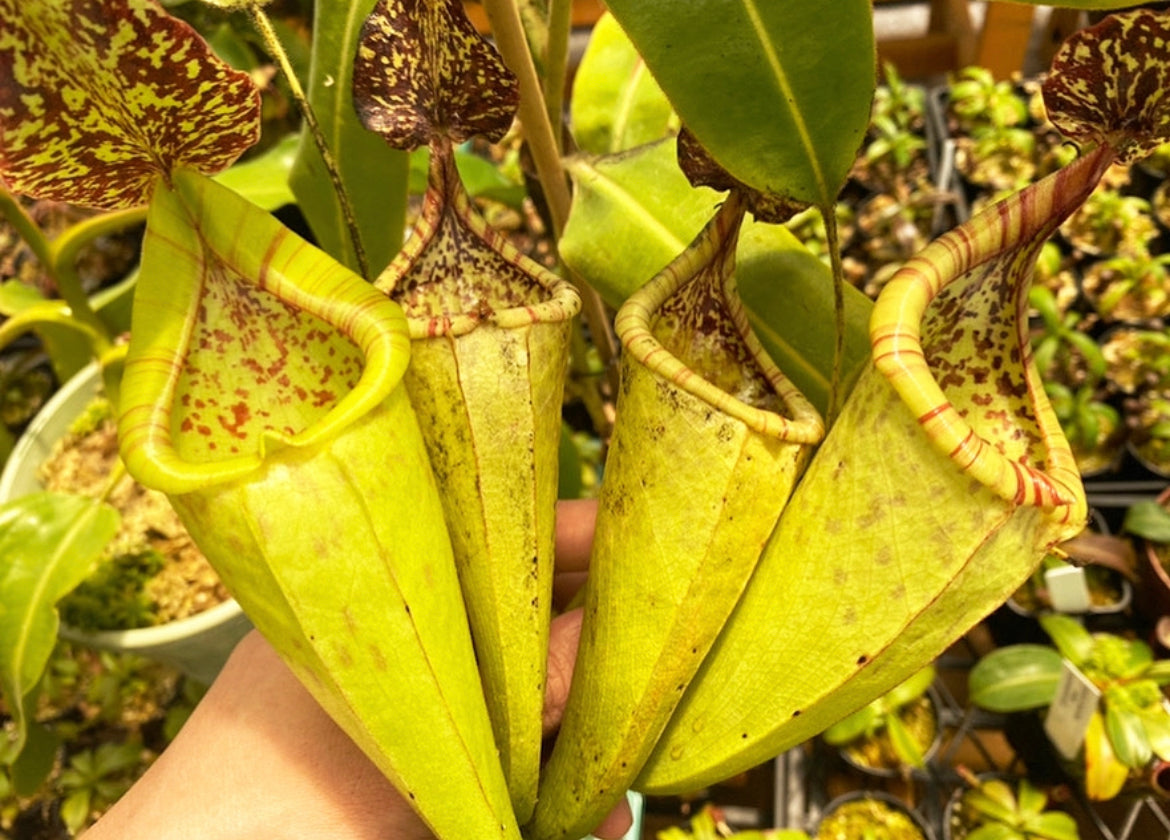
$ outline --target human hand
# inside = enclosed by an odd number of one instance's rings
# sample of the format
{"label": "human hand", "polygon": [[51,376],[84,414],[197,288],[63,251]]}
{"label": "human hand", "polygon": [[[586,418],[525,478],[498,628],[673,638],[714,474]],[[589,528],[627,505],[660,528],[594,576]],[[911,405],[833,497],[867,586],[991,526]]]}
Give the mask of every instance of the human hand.
{"label": "human hand", "polygon": [[[338,840],[427,840],[431,833],[383,775],[326,714],[262,637],[252,632],[240,644],[179,735],[137,784],[85,836],[85,840],[254,840],[257,836],[272,840],[326,836]],[[596,513],[595,502],[561,502],[557,522],[557,574],[553,601],[564,605],[584,580]],[[567,698],[581,625],[581,611],[576,610],[555,617],[550,630],[549,671],[544,713],[545,734],[556,731]],[[632,817],[624,800],[594,832],[599,838],[618,838],[628,830]]]}

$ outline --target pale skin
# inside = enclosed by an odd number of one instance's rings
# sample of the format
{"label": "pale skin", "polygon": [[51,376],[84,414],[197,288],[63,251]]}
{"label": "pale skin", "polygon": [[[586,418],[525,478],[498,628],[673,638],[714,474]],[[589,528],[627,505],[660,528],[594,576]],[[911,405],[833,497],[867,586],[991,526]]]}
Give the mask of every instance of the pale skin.
{"label": "pale skin", "polygon": [[[252,632],[239,646],[173,743],[119,802],[84,836],[86,840],[284,840],[327,837],[333,840],[429,840],[431,833],[378,770],[309,695],[262,637]],[[593,502],[562,502],[558,510],[556,599],[563,604],[583,581],[597,508]],[[580,609],[556,616],[551,629],[548,685],[544,709],[546,734],[556,730],[567,697],[580,630]],[[628,806],[621,804],[593,832],[600,838],[620,838],[632,823]]]}

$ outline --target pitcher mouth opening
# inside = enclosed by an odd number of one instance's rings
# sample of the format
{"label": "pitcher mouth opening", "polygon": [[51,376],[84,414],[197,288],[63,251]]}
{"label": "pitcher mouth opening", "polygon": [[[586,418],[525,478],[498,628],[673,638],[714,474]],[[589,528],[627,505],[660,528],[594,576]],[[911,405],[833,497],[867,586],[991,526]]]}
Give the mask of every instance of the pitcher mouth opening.
{"label": "pitcher mouth opening", "polygon": [[[1081,524],[1087,519],[1087,505],[1076,461],[1032,362],[1026,308],[1032,267],[1041,245],[1092,190],[1113,157],[1108,147],[1101,147],[1062,170],[987,209],[935,241],[899,269],[879,297],[869,324],[874,363],[916,418],[935,448],[962,470],[1011,504],[1035,506],[1060,523]],[[981,324],[970,316],[976,310],[987,323]]]}

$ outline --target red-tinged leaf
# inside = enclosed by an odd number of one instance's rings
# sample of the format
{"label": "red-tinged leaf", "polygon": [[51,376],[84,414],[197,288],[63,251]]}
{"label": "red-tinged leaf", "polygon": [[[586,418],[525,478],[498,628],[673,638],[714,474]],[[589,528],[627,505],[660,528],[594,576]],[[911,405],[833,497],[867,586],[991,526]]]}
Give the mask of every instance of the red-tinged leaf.
{"label": "red-tinged leaf", "polygon": [[190,26],[168,15],[151,0],[0,0],[0,173],[14,191],[103,209],[145,204],[158,177],[184,165],[210,175],[226,167],[259,137],[260,96],[246,73],[235,71],[218,59]]}
{"label": "red-tinged leaf", "polygon": [[496,142],[509,128],[520,96],[517,82],[496,53],[471,26],[459,0],[380,0],[364,26],[354,67],[354,104],[365,127],[382,135],[395,148],[412,149],[444,136],[457,143],[479,134]]}
{"label": "red-tinged leaf", "polygon": [[1050,119],[1066,135],[1079,143],[1107,143],[1117,151],[1119,162],[1126,163],[1142,158],[1170,138],[1170,15],[1143,10],[1107,17],[1097,25],[1076,32],[1062,46],[1054,58],[1050,74],[1042,89]]}

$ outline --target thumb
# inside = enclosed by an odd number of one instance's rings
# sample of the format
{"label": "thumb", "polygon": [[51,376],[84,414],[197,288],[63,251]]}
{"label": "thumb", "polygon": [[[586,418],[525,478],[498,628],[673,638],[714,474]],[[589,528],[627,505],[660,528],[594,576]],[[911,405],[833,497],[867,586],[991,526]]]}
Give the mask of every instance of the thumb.
{"label": "thumb", "polygon": [[581,631],[583,611],[578,608],[553,618],[550,626],[547,676],[543,712],[543,730],[545,735],[551,734],[559,726],[568,697]]}

